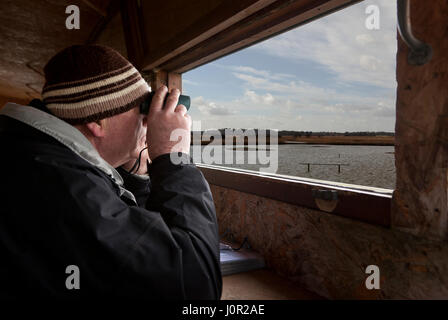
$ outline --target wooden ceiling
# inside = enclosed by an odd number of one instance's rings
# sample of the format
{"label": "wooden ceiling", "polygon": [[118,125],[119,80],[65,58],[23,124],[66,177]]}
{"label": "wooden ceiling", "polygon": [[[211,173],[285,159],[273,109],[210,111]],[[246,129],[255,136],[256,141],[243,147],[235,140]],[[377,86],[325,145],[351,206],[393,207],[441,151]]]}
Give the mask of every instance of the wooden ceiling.
{"label": "wooden ceiling", "polygon": [[[162,1],[150,0],[48,0],[31,1],[20,0],[2,0],[0,13],[0,107],[7,100],[21,102],[40,96],[40,92],[44,83],[43,68],[47,61],[56,53],[69,45],[87,43],[98,43],[111,46],[127,57],[143,72],[163,69],[170,72],[182,73],[218,58],[241,49],[329,13],[360,1],[358,0],[198,0],[193,1],[177,0]],[[65,12],[67,5],[77,5],[80,10],[80,30],[67,30],[64,22],[68,16]]]}
{"label": "wooden ceiling", "polygon": [[[88,1],[72,0],[40,0],[36,1],[16,0],[2,0],[0,11],[0,96],[18,101],[31,99],[40,96],[40,92],[44,83],[43,68],[48,60],[56,53],[69,45],[87,43],[91,37],[95,35],[95,30],[106,18],[111,1],[107,0]],[[65,26],[65,21],[68,16],[65,12],[67,6],[73,4],[80,8],[80,30],[68,30]],[[121,40],[121,52],[125,51],[124,40]]]}

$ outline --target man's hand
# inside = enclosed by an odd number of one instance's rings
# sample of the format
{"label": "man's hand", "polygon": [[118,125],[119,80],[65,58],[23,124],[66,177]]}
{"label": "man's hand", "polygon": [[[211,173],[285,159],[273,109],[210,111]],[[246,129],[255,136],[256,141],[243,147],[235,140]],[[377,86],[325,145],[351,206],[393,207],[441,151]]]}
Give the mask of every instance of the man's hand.
{"label": "man's hand", "polygon": [[[163,108],[163,102],[168,90],[166,86],[161,86],[156,92],[152,100],[147,120],[147,140],[149,157],[153,160],[163,154],[178,152],[189,154],[190,146],[191,117],[187,113],[186,107],[182,105],[177,105],[180,93],[178,89],[172,90],[167,99],[165,106]],[[174,141],[171,141],[172,134]]]}

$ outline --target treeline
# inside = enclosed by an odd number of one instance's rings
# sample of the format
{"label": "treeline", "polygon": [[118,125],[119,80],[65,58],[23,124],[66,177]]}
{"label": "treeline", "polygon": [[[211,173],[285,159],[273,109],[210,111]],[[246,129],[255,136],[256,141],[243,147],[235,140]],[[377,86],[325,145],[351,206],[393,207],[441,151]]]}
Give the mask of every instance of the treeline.
{"label": "treeline", "polygon": [[245,129],[240,128],[236,129],[230,128],[225,128],[221,129],[217,129],[204,131],[198,132],[200,131],[192,131],[192,135],[196,135],[200,134],[201,136],[205,132],[209,134],[214,134],[218,130],[223,138],[225,137],[225,131],[228,130],[232,130],[231,133],[235,132],[235,134],[240,133],[245,134],[247,130],[253,131],[257,137],[259,130],[262,130],[262,133],[266,135],[268,137],[270,136],[270,132],[269,129]]}
{"label": "treeline", "polygon": [[320,132],[306,131],[295,131],[281,130],[283,131],[279,131],[278,135],[281,136],[290,136],[299,137],[306,136],[304,137],[315,136],[394,136],[394,132],[374,131],[368,131],[346,132],[326,132],[328,131],[323,132],[319,131]]}
{"label": "treeline", "polygon": [[[326,132],[318,131],[319,132],[313,131],[298,131],[286,130],[282,130],[277,132],[279,137],[286,136],[300,137],[304,137],[319,136],[317,137],[326,136],[394,136],[394,132],[374,131],[367,131],[345,132],[336,132],[324,131]],[[218,129],[218,130],[224,138],[225,130],[228,129],[234,130],[231,128],[226,128],[222,129]],[[256,135],[258,134],[258,129],[249,129],[254,130]],[[269,136],[269,131],[267,131],[265,135]],[[199,132],[192,132],[192,134],[199,134]],[[247,129],[242,129],[243,132],[246,132]],[[201,131],[200,134],[202,135],[205,131]]]}

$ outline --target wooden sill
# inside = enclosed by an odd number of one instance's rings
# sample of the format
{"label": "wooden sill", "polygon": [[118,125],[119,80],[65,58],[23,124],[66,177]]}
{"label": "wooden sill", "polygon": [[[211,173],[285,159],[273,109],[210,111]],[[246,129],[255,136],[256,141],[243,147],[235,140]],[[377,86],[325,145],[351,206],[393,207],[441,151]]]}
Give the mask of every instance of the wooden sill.
{"label": "wooden sill", "polygon": [[[391,212],[391,203],[393,190],[362,186],[312,179],[291,176],[270,174],[240,169],[201,164],[196,164],[210,184],[272,199],[292,204],[322,211],[332,214],[390,228]],[[338,200],[330,200],[316,199],[315,192],[319,190],[336,191]]]}

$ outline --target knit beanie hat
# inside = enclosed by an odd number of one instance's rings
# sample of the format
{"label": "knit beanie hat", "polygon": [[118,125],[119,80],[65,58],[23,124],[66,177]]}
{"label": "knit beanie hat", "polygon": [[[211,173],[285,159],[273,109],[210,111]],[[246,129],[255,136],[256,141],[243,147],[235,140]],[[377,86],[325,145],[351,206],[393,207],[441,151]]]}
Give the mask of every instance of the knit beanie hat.
{"label": "knit beanie hat", "polygon": [[55,116],[72,124],[81,124],[96,121],[122,113],[140,105],[150,92],[150,88],[135,67],[116,51],[106,46],[94,45],[74,45],[61,51],[51,58],[44,68],[45,77],[46,81],[42,91],[43,101],[49,111]]}

